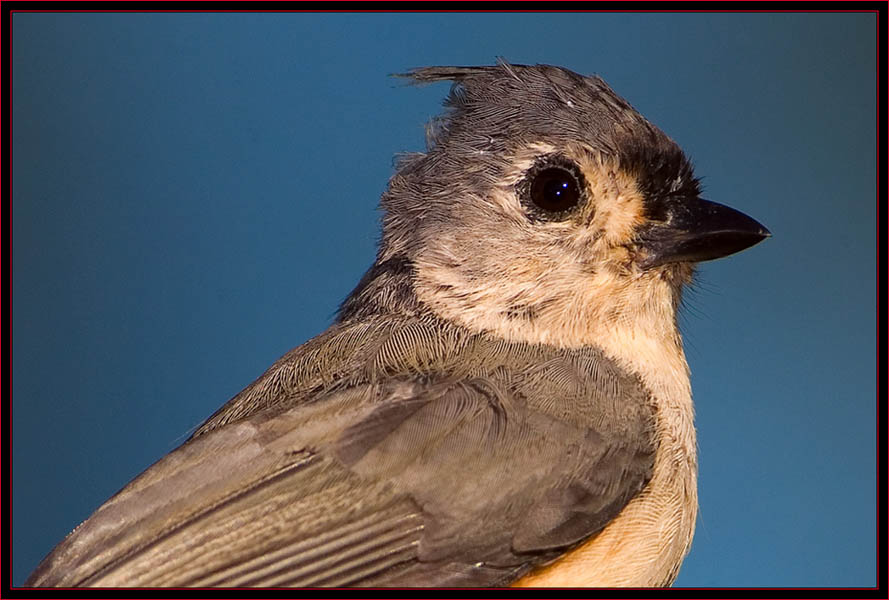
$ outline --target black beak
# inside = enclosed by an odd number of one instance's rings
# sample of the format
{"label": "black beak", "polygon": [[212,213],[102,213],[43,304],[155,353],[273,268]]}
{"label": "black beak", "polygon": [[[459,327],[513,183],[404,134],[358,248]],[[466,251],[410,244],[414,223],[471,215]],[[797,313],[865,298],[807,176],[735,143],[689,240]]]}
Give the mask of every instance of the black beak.
{"label": "black beak", "polygon": [[770,231],[757,221],[738,211],[720,204],[696,198],[673,198],[662,203],[656,220],[639,233],[638,246],[644,252],[639,263],[642,268],[649,268],[674,262],[698,262],[724,257],[748,248],[770,236]]}

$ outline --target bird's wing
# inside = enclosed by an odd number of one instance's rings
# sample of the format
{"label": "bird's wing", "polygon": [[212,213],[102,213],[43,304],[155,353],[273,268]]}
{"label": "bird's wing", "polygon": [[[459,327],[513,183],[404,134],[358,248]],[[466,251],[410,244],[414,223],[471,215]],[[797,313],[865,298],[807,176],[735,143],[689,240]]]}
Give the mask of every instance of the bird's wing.
{"label": "bird's wing", "polygon": [[654,442],[643,393],[608,375],[606,365],[573,355],[524,366],[501,366],[485,376],[457,377],[449,374],[391,378],[341,387],[291,408],[256,413],[203,433],[159,461],[102,506],[49,554],[25,584],[33,586],[395,586],[504,585],[601,530],[647,482],[653,464]]}

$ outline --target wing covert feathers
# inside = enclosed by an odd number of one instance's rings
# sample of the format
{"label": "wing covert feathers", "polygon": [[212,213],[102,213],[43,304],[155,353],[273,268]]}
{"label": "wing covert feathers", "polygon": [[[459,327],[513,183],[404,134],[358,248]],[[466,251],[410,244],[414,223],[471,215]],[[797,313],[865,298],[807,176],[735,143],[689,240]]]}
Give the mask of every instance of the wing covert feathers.
{"label": "wing covert feathers", "polygon": [[25,584],[35,586],[390,586],[505,585],[600,531],[648,483],[655,453],[653,412],[646,389],[594,349],[572,350],[508,343],[481,335],[473,335],[433,319],[389,318],[339,324],[285,356],[207,421],[188,442],[137,477],[55,548]]}

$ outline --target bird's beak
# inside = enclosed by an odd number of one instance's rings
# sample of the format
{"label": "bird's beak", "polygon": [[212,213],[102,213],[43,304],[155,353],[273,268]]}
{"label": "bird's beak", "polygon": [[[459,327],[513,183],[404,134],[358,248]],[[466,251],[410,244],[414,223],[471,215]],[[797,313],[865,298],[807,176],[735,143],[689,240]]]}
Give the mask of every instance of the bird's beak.
{"label": "bird's beak", "polygon": [[727,256],[750,247],[771,235],[768,229],[747,215],[726,206],[697,198],[670,199],[661,205],[657,220],[644,227],[638,238],[638,246],[643,252],[638,264],[643,268],[649,268],[669,263],[706,261]]}

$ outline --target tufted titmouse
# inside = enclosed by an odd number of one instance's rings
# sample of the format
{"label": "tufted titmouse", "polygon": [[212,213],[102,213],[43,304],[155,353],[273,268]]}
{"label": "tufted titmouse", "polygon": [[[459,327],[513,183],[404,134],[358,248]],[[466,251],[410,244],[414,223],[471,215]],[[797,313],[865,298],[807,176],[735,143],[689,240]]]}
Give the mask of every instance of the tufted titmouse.
{"label": "tufted titmouse", "polygon": [[47,556],[25,583],[30,586],[656,586],[671,584],[691,543],[696,517],[696,450],[689,376],[676,319],[682,289],[691,279],[693,264],[743,250],[770,235],[762,225],[733,209],[703,200],[690,164],[678,146],[599,79],[552,66],[500,64],[492,67],[422,67],[407,74],[417,82],[454,81],[444,114],[428,127],[428,152],[403,157],[382,199],[383,233],[376,261],[342,305],[335,325],[289,353],[208,419],[187,442],[149,468],[98,509]]}

